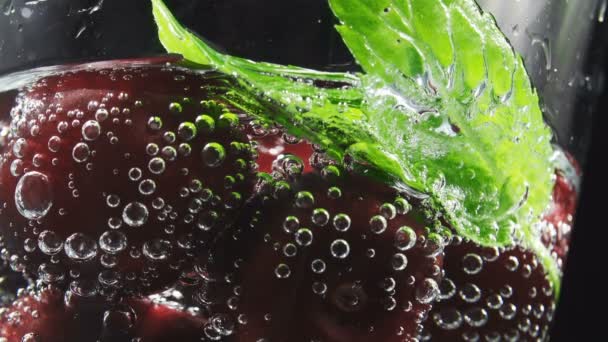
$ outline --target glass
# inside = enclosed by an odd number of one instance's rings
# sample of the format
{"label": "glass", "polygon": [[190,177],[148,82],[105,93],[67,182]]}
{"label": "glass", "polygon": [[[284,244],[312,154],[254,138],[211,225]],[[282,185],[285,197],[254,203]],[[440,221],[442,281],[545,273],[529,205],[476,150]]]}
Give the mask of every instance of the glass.
{"label": "glass", "polygon": [[[133,195],[118,196],[103,190],[103,206],[123,212],[104,216],[101,232],[89,228],[64,234],[39,223],[49,210],[60,210],[43,201],[52,179],[11,162],[2,172],[22,181],[0,185],[16,193],[29,174],[38,212],[28,212],[13,195],[0,198],[0,204],[11,201],[30,222],[24,240],[5,238],[3,255],[6,281],[1,300],[7,306],[27,282],[12,271],[24,271],[29,279],[40,278],[37,291],[50,284],[80,301],[87,290],[108,302],[81,305],[91,308],[91,326],[109,320],[111,336],[144,336],[137,324],[138,304],[130,302],[119,309],[108,303],[125,294],[122,288],[143,267],[145,290],[129,288],[129,294],[145,295],[175,311],[166,317],[179,317],[183,310],[192,313],[203,328],[181,331],[185,339],[204,336],[212,341],[236,337],[238,341],[280,340],[327,341],[385,341],[520,340],[546,340],[555,307],[553,290],[537,265],[543,262],[524,249],[483,248],[471,241],[429,233],[414,218],[426,197],[414,191],[394,202],[385,188],[364,177],[352,176],[363,190],[352,191],[346,186],[327,189],[327,196],[343,196],[358,203],[334,210],[317,196],[315,181],[297,176],[316,171],[329,179],[340,173],[356,173],[358,164],[345,158],[344,169],[334,166],[326,146],[312,146],[281,126],[269,128],[240,117],[207,117],[176,124],[172,137],[165,134],[157,145],[145,143],[146,165],[117,171],[107,167],[107,175],[123,173],[136,185]],[[90,68],[141,68],[149,81],[134,84],[171,99],[169,107],[146,122],[147,129],[173,123],[170,113],[188,112],[190,98],[230,98],[225,88],[249,89],[223,73],[206,72],[198,79],[185,72],[184,79],[202,90],[179,100],[178,79],[162,74],[164,63],[181,64],[178,57],[164,55],[149,1],[91,0],[0,1],[0,120],[8,123],[19,91],[42,77],[51,77],[50,84],[59,86],[53,74]],[[591,124],[604,88],[603,47],[596,28],[605,21],[606,1],[477,0],[482,9],[490,13],[523,61],[540,99],[542,113],[553,134],[552,164],[555,168],[553,199],[536,226],[561,271],[565,264],[581,180],[591,142]],[[327,72],[356,74],[362,70],[334,27],[338,22],[326,0],[255,1],[239,0],[165,1],[178,20],[220,53],[285,65],[294,65]],[[293,187],[295,212],[275,204],[276,217],[255,212],[261,204],[251,199],[240,211],[217,212],[207,205],[205,191],[222,195],[237,181],[232,174],[213,178],[214,184],[189,177],[190,185],[179,189],[185,198],[200,196],[185,205],[191,216],[178,216],[179,208],[161,196],[143,201],[170,182],[162,175],[172,155],[184,157],[191,146],[178,140],[216,126],[229,125],[233,119],[248,127],[244,134],[256,143],[258,153],[237,162],[245,164],[253,157],[260,168],[283,182],[278,185],[263,177],[256,180],[257,198],[271,187],[280,203],[282,189]],[[87,109],[95,116],[113,119],[112,109],[99,103],[129,100],[137,111],[136,99],[128,98],[133,88],[119,86],[109,98],[86,101],[81,114],[72,112],[83,132],[70,156],[87,164],[93,154],[85,142],[94,140],[106,129],[85,119]],[[356,243],[344,237],[360,220],[378,235],[391,233],[404,249],[390,255],[381,251],[382,244],[371,234]],[[272,234],[251,236],[234,227],[254,225],[246,219],[277,225],[283,209],[290,213],[280,225],[293,241]],[[208,167],[220,166],[225,158],[224,137],[214,136],[220,142],[206,140],[201,157]],[[13,156],[28,152],[28,146],[8,134],[9,124],[3,124],[0,144]],[[163,235],[141,238],[122,231],[146,225],[149,217],[162,223]],[[28,259],[13,257],[12,244],[21,244],[32,255],[51,247],[42,259],[35,257],[36,271],[28,270]],[[329,81],[309,78],[318,91],[331,91],[352,86],[343,79]],[[352,270],[344,266],[359,248],[365,257]],[[229,227],[230,234],[209,234],[216,219]],[[369,260],[387,259],[392,269],[383,274]],[[1,235],[9,235],[13,220],[5,213]],[[130,258],[151,263],[122,268],[127,253]],[[175,284],[156,284],[169,274],[181,279]],[[78,173],[65,181],[73,196]],[[247,236],[248,243],[229,241],[233,233]],[[120,70],[115,76],[131,82],[132,73]],[[96,274],[94,291],[86,281],[90,273]],[[392,272],[404,270],[410,277],[397,278]],[[368,207],[376,209],[378,215],[363,216]],[[196,257],[195,268],[180,265]],[[461,128],[449,121],[450,129],[459,135]],[[66,304],[70,314],[84,309]],[[243,110],[238,101],[226,110]],[[214,107],[206,102],[202,109],[213,113]],[[198,226],[196,233],[186,234],[189,226]],[[103,266],[83,266],[93,259]],[[306,214],[309,221],[298,222],[298,215]],[[322,252],[316,248],[327,240],[327,248]],[[45,84],[41,88],[52,94],[54,88]],[[333,226],[332,233],[315,231]],[[268,105],[261,110],[283,110]],[[239,217],[237,224],[224,217]],[[486,272],[498,275],[495,283]],[[56,163],[39,155],[41,162]],[[46,149],[54,152],[51,139]],[[503,277],[501,271],[518,275]],[[87,220],[86,210],[78,218]],[[89,64],[119,59],[123,61]],[[408,214],[410,204],[416,214]]]}

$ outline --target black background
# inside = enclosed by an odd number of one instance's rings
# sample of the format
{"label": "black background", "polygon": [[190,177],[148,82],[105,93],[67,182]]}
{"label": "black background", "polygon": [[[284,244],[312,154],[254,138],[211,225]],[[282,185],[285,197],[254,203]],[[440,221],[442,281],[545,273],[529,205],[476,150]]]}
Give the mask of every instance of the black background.
{"label": "black background", "polygon": [[[104,0],[100,10],[94,10],[100,0],[52,0],[38,3],[29,17],[24,17],[21,9],[26,5],[24,0],[0,0],[0,11],[7,13],[6,18],[0,18],[0,74],[35,66],[46,65],[73,60],[100,58],[135,57],[144,54],[162,53],[162,48],[155,38],[156,32],[152,20],[149,1]],[[334,20],[324,0],[265,0],[261,11],[260,0],[202,1],[173,0],[167,2],[180,20],[218,45],[231,48],[229,53],[254,59],[319,68],[356,70],[350,55],[333,29]],[[573,243],[564,281],[562,298],[555,319],[552,341],[598,341],[604,330],[608,330],[605,300],[607,288],[605,258],[608,240],[604,239],[604,231],[608,228],[602,217],[608,203],[604,194],[606,169],[604,162],[606,133],[605,115],[608,110],[608,93],[605,88],[595,109],[591,149],[586,167],[580,206],[577,216]],[[593,38],[593,46],[588,65],[590,74],[608,69],[608,24],[598,22]],[[582,106],[588,106],[591,99],[580,99]]]}

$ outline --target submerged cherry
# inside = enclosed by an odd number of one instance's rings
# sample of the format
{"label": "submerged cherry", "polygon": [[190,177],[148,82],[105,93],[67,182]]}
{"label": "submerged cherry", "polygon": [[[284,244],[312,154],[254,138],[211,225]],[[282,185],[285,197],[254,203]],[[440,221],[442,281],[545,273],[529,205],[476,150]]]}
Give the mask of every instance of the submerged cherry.
{"label": "submerged cherry", "polygon": [[10,129],[0,160],[0,217],[3,255],[14,269],[25,272],[47,283],[66,284],[73,280],[94,280],[111,292],[151,293],[174,283],[182,272],[188,270],[194,256],[206,247],[209,241],[234,219],[235,214],[252,192],[254,176],[253,158],[255,154],[238,115],[232,113],[219,99],[232,79],[216,72],[206,71],[197,72],[166,64],[141,61],[117,62],[76,67],[49,75],[21,90],[12,109]]}
{"label": "submerged cherry", "polygon": [[211,313],[206,332],[210,337],[224,337],[231,341],[313,341],[402,341],[416,337],[426,314],[439,293],[438,284],[441,272],[443,237],[429,226],[422,211],[389,187],[362,177],[349,175],[341,176],[342,171],[336,166],[330,166],[319,174],[308,174],[291,181],[278,180],[271,186],[272,190],[250,207],[251,215],[233,230],[225,232],[199,270],[204,280],[197,298]]}

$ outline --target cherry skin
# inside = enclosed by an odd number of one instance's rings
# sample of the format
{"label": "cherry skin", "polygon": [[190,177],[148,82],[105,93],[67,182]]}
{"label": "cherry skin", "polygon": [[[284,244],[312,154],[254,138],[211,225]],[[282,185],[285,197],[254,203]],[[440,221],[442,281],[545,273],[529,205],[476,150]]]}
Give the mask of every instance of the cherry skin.
{"label": "cherry skin", "polygon": [[144,63],[140,61],[114,61],[74,67],[45,76],[21,90],[11,111],[10,129],[0,157],[0,243],[5,252],[2,256],[15,269],[46,282],[64,286],[74,279],[95,280],[102,286],[120,293],[151,293],[170,286],[184,272],[189,270],[195,255],[206,248],[210,240],[229,224],[253,190],[254,174],[254,152],[238,115],[232,113],[220,99],[232,79],[215,72],[196,72],[166,63]]}

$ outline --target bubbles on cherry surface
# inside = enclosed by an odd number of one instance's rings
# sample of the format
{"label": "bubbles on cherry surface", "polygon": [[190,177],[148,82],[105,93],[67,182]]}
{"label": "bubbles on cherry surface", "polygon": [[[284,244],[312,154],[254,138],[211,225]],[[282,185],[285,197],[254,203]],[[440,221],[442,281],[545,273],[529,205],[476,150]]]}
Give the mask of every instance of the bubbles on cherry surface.
{"label": "bubbles on cherry surface", "polygon": [[432,318],[435,324],[441,328],[447,330],[452,330],[457,329],[461,327],[463,323],[463,317],[460,311],[454,308],[445,308],[433,314]]}
{"label": "bubbles on cherry surface", "polygon": [[335,214],[333,221],[333,225],[336,230],[341,232],[345,232],[350,228],[351,224],[351,218],[346,214],[341,213],[336,215]]}
{"label": "bubbles on cherry surface", "polygon": [[14,142],[12,150],[13,151],[13,155],[18,158],[23,158],[25,154],[26,150],[28,146],[27,140],[23,138],[19,138]]}
{"label": "bubbles on cherry surface", "polygon": [[155,157],[150,160],[148,164],[148,170],[152,173],[157,175],[161,174],[165,171],[166,167],[166,163],[165,160],[159,157]]}
{"label": "bubbles on cherry surface", "polygon": [[295,203],[296,207],[301,208],[309,208],[313,206],[315,201],[314,198],[313,194],[307,191],[301,191],[296,194],[295,199]]}
{"label": "bubbles on cherry surface", "polygon": [[218,167],[222,164],[226,157],[226,152],[224,148],[221,144],[214,142],[206,144],[202,150],[202,157],[204,162],[206,166],[214,168]]}
{"label": "bubbles on cherry surface", "polygon": [[304,247],[309,246],[312,244],[313,238],[313,234],[311,230],[307,228],[301,228],[296,232],[294,237],[297,244]]}
{"label": "bubbles on cherry surface", "polygon": [[459,294],[463,301],[467,302],[468,303],[474,303],[478,301],[481,297],[482,293],[481,294],[481,289],[476,285],[471,283],[467,283],[463,285],[462,285],[460,289]]}
{"label": "bubbles on cherry surface", "polygon": [[321,274],[325,272],[326,268],[326,262],[321,259],[314,259],[311,263],[311,268],[313,272],[317,274]]}
{"label": "bubbles on cherry surface", "polygon": [[291,273],[291,271],[288,265],[284,264],[279,264],[275,269],[275,273],[276,277],[280,279],[284,279],[289,277]]}
{"label": "bubbles on cherry surface", "polygon": [[482,269],[483,265],[483,261],[481,257],[477,254],[473,253],[468,253],[463,257],[462,262],[464,272],[468,274],[475,274],[479,273]]}
{"label": "bubbles on cherry surface", "polygon": [[191,122],[184,122],[180,124],[178,128],[177,133],[180,138],[185,141],[189,141],[193,139],[197,134],[197,130],[195,125]]}
{"label": "bubbles on cherry surface", "polygon": [[95,241],[84,234],[80,233],[74,233],[68,237],[65,241],[64,248],[66,255],[71,259],[78,261],[87,261],[93,258],[97,255],[97,245]]}
{"label": "bubbles on cherry surface", "polygon": [[168,240],[160,239],[153,239],[155,240],[145,242],[142,248],[142,251],[145,257],[152,261],[162,261],[168,259],[171,254],[172,248],[172,244]]}
{"label": "bubbles on cherry surface", "polygon": [[98,122],[102,122],[106,120],[109,116],[109,114],[106,108],[99,108],[95,113],[95,118]]}
{"label": "bubbles on cherry surface", "polygon": [[418,284],[415,290],[415,296],[417,301],[423,304],[428,304],[434,302],[438,296],[440,292],[439,287],[437,283],[434,279],[430,278],[426,278],[419,284]]}
{"label": "bubbles on cherry surface", "polygon": [[137,167],[132,167],[128,172],[128,176],[131,181],[138,181],[142,176],[142,171],[141,169]]}
{"label": "bubbles on cherry surface", "polygon": [[150,117],[147,124],[148,128],[153,131],[157,131],[161,129],[163,125],[163,122],[161,118],[157,116],[152,116],[154,117]]}
{"label": "bubbles on cherry surface", "polygon": [[74,147],[72,151],[72,156],[75,161],[79,163],[84,163],[89,158],[90,154],[90,150],[89,146],[85,143],[81,142],[82,143],[77,143]]}
{"label": "bubbles on cherry surface", "polygon": [[54,255],[60,252],[63,248],[63,240],[54,232],[50,230],[42,231],[38,237],[38,246],[40,250],[44,253],[48,255]]}
{"label": "bubbles on cherry surface", "polygon": [[294,233],[300,226],[300,224],[298,218],[294,216],[287,216],[284,221],[283,224],[283,229],[288,233]]}
{"label": "bubbles on cherry surface", "polygon": [[93,141],[97,139],[101,134],[101,128],[100,123],[94,120],[89,120],[84,123],[81,130],[82,130],[82,134],[83,138],[87,141]]}
{"label": "bubbles on cherry surface", "polygon": [[380,215],[375,215],[370,219],[369,223],[371,231],[376,234],[380,234],[384,232],[388,226],[388,223],[385,217]]}
{"label": "bubbles on cherry surface", "polygon": [[49,179],[45,174],[35,171],[30,171],[20,178],[15,189],[14,199],[17,209],[21,215],[28,219],[35,220],[39,219],[47,215],[53,204],[53,191]]}
{"label": "bubbles on cherry surface", "polygon": [[392,268],[396,271],[401,271],[405,269],[407,267],[408,261],[407,257],[403,254],[401,253],[397,253],[393,255],[391,262]]}
{"label": "bubbles on cherry surface", "polygon": [[283,254],[287,257],[292,257],[296,256],[298,250],[297,246],[291,243],[287,243],[283,248]]}
{"label": "bubbles on cherry surface", "polygon": [[126,205],[123,210],[122,214],[122,218],[124,222],[128,225],[132,227],[139,227],[143,225],[147,222],[149,216],[149,212],[147,206],[140,202],[131,202]]}
{"label": "bubbles on cherry surface", "polygon": [[350,246],[346,240],[342,239],[336,239],[331,243],[330,248],[330,252],[332,256],[338,259],[343,259],[347,258],[350,253]]}
{"label": "bubbles on cherry surface", "polygon": [[111,208],[115,208],[119,206],[120,204],[120,197],[114,194],[110,194],[106,196],[106,204]]}
{"label": "bubbles on cherry surface", "polygon": [[99,246],[104,252],[112,254],[116,254],[121,252],[126,249],[127,245],[127,238],[125,234],[119,231],[114,230],[110,231],[105,231],[99,238]]}
{"label": "bubbles on cherry surface", "polygon": [[151,179],[143,179],[139,184],[138,189],[140,193],[141,194],[146,196],[151,195],[155,192],[156,188],[156,182],[155,182]]}
{"label": "bubbles on cherry surface", "polygon": [[417,236],[414,230],[410,227],[406,226],[402,226],[396,231],[395,236],[395,246],[398,250],[403,251],[407,251],[411,249],[416,244]]}
{"label": "bubbles on cherry surface", "polygon": [[50,137],[47,144],[49,151],[54,152],[56,152],[55,153],[59,151],[61,143],[61,138],[60,138],[57,136],[54,136]]}

